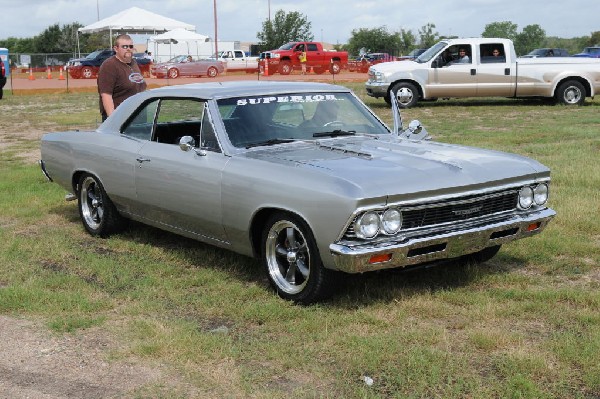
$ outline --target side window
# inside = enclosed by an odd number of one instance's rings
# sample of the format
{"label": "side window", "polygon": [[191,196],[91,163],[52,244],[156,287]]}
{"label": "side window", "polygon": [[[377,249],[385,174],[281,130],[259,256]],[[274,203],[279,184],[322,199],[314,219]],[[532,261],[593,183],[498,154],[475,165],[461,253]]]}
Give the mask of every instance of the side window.
{"label": "side window", "polygon": [[506,63],[506,54],[504,46],[502,43],[486,43],[480,45],[480,63]]}
{"label": "side window", "polygon": [[200,131],[204,108],[204,102],[194,99],[189,99],[167,98],[160,101],[153,140],[160,143],[173,144],[178,144],[181,137],[186,136],[190,136],[194,138],[197,146],[199,145]]}
{"label": "side window", "polygon": [[318,48],[316,43],[308,43],[308,51],[318,51]]}
{"label": "side window", "polygon": [[143,140],[151,140],[152,136],[154,120],[158,106],[159,100],[157,99],[145,104],[125,126],[121,133],[124,135]]}
{"label": "side window", "polygon": [[208,108],[205,104],[200,135],[201,147],[205,149],[210,151],[221,152],[217,138],[215,133],[213,124],[209,115]]}

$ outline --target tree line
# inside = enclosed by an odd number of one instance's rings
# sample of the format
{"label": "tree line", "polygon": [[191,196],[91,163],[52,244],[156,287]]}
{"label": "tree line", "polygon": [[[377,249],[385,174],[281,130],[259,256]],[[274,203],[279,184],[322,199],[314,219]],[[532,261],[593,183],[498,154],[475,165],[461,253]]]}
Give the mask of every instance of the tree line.
{"label": "tree line", "polygon": [[[0,47],[9,48],[12,53],[75,53],[79,51],[86,53],[109,47],[111,41],[107,32],[77,35],[77,30],[84,26],[77,22],[65,25],[54,24],[47,28],[40,34],[30,38],[19,38],[11,37],[0,41]],[[396,55],[405,54],[416,48],[427,48],[442,39],[459,37],[442,36],[437,32],[435,24],[429,23],[420,28],[417,33],[401,28],[396,31],[389,31],[386,26],[371,28],[359,28],[352,30],[348,43],[334,46],[339,50],[345,50],[357,56],[361,51],[378,52],[388,52]],[[507,38],[513,40],[518,55],[523,55],[536,48],[548,47],[565,48],[571,53],[578,53],[585,47],[600,44],[600,31],[591,32],[590,36],[568,38],[548,37],[539,24],[527,25],[519,33],[518,25],[508,21],[487,24],[480,37],[492,37]],[[311,23],[306,16],[298,12],[287,12],[278,9],[273,18],[263,21],[262,28],[257,34],[259,51],[272,50],[290,41],[311,41],[315,38],[311,31]]]}

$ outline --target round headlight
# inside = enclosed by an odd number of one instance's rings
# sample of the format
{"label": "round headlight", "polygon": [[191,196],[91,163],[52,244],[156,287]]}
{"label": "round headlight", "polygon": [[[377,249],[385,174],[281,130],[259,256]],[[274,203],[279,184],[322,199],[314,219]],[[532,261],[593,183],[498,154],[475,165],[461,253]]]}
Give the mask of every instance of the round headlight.
{"label": "round headlight", "polygon": [[521,188],[519,192],[519,205],[521,209],[528,209],[532,206],[533,202],[534,193],[532,188],[528,186]]}
{"label": "round headlight", "polygon": [[395,234],[400,230],[402,223],[402,216],[400,211],[395,208],[391,208],[386,210],[382,217],[382,223],[383,229],[386,233],[391,234]]}
{"label": "round headlight", "polygon": [[541,184],[537,185],[534,190],[534,200],[535,204],[540,205],[542,205],[546,203],[548,199],[548,188],[547,184]]}
{"label": "round headlight", "polygon": [[380,219],[378,214],[374,212],[368,212],[363,215],[356,220],[355,225],[355,232],[357,237],[369,239],[374,237],[378,234],[380,227]]}

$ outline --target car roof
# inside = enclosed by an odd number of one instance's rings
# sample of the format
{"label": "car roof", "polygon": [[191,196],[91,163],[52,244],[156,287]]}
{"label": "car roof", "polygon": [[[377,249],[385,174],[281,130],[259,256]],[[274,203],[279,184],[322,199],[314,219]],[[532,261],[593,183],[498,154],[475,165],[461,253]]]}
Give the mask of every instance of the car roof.
{"label": "car roof", "polygon": [[264,95],[275,94],[285,92],[322,92],[327,91],[350,92],[348,88],[332,84],[313,82],[292,82],[270,81],[234,81],[232,82],[221,82],[199,83],[161,87],[139,94],[145,94],[149,97],[166,96],[185,96],[196,97],[206,99],[216,99],[245,96],[250,95]]}

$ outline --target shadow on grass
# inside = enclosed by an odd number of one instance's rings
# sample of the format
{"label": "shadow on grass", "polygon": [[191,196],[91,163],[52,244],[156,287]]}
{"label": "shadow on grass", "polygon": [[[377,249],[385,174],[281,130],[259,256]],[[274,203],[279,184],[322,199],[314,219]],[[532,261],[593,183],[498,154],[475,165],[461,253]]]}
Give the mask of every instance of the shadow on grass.
{"label": "shadow on grass", "polygon": [[[462,259],[448,260],[405,269],[392,269],[354,275],[339,273],[336,277],[339,283],[335,293],[325,304],[329,306],[343,308],[354,308],[380,302],[401,301],[415,296],[466,287],[489,275],[506,273],[519,268],[527,261],[507,255],[501,252],[493,259],[485,263],[478,264]],[[264,270],[259,260],[247,257],[234,252],[136,222],[132,221],[124,232],[111,236],[138,244],[151,246],[173,254],[191,267],[200,269],[209,268],[223,272],[243,283],[252,283],[270,291],[270,286]],[[61,205],[50,209],[50,211],[63,216],[69,222],[76,223],[83,230],[76,207]],[[90,237],[88,242],[82,244],[86,251],[102,254],[111,253],[104,239]]]}

